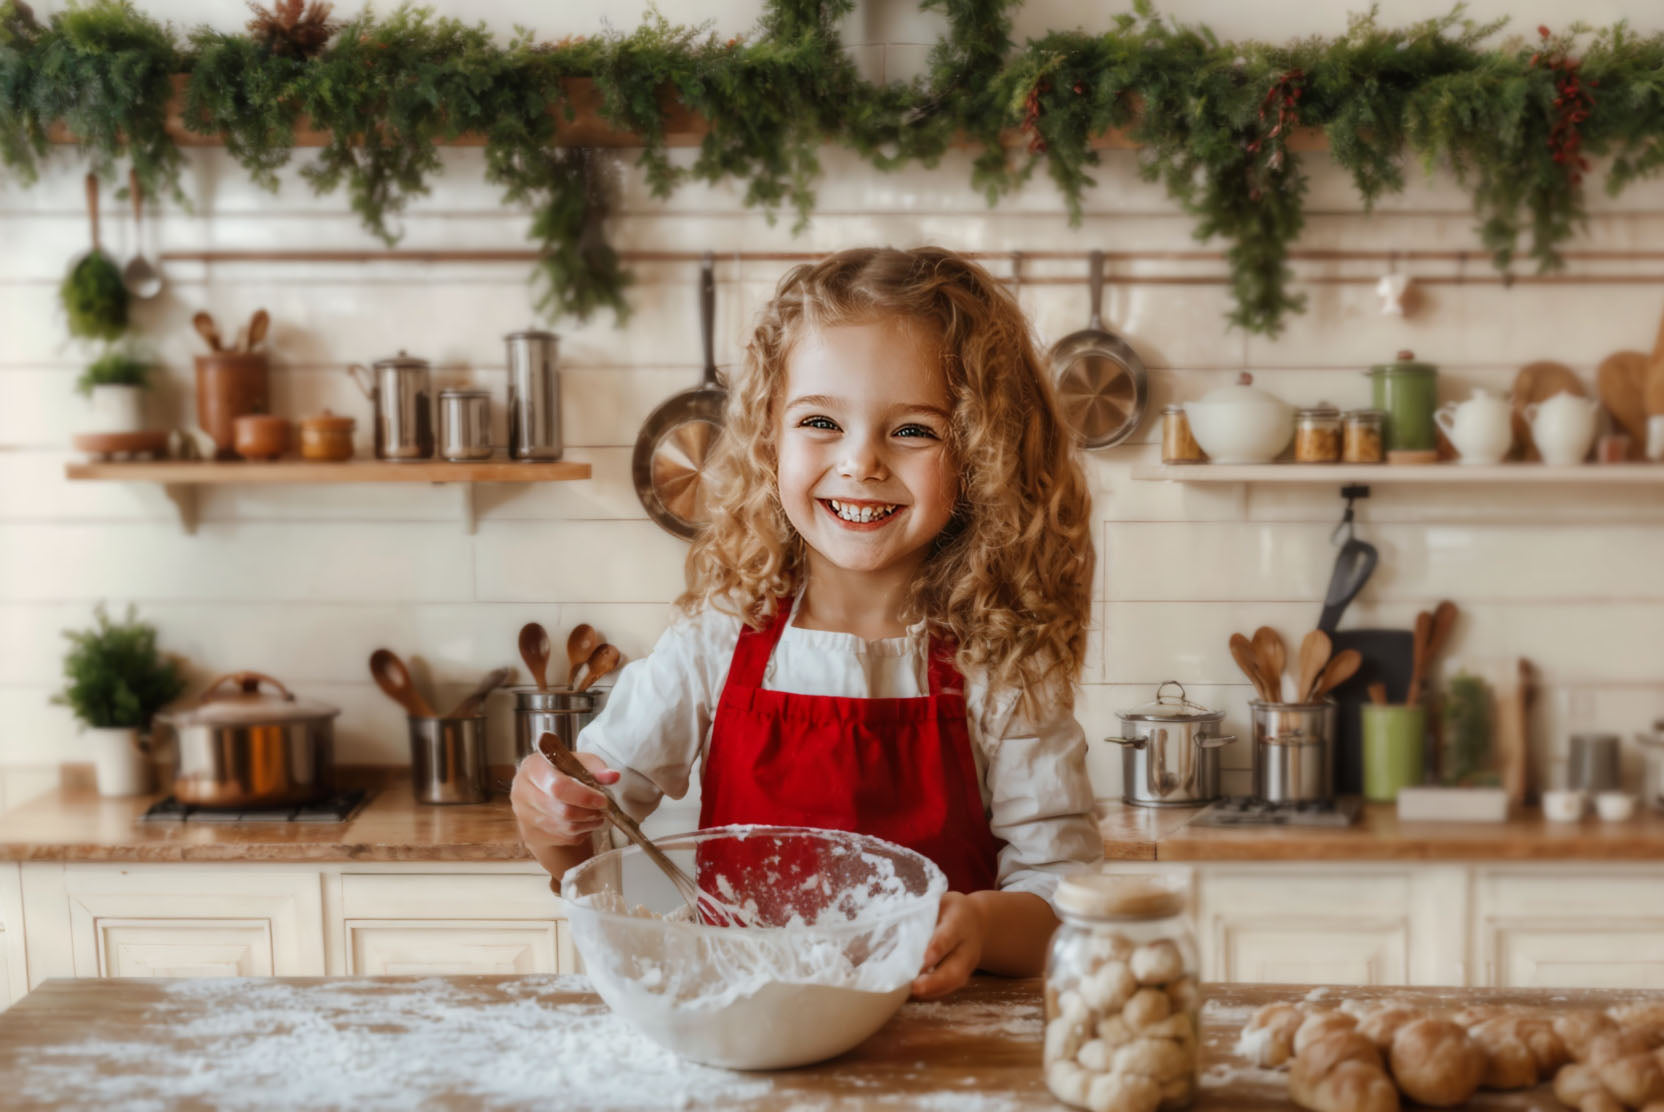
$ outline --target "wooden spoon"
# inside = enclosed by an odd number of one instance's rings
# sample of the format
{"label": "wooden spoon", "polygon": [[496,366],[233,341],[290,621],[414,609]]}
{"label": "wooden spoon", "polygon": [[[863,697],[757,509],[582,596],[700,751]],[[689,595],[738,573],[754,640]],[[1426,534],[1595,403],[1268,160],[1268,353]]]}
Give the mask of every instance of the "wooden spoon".
{"label": "wooden spoon", "polygon": [[585,624],[575,625],[568,637],[567,650],[570,667],[568,682],[569,687],[576,683],[578,674],[602,640],[599,634],[591,625]]}
{"label": "wooden spoon", "polygon": [[1323,671],[1331,656],[1332,644],[1328,635],[1321,630],[1313,630],[1302,639],[1299,655],[1300,672],[1297,691],[1298,697],[1305,702],[1312,702],[1312,694]]}
{"label": "wooden spoon", "polygon": [[1458,611],[1454,603],[1447,600],[1443,600],[1438,603],[1433,612],[1425,664],[1430,668],[1433,661],[1443,650],[1448,642]]}
{"label": "wooden spoon", "polygon": [[221,337],[213,318],[205,311],[198,311],[192,318],[193,326],[198,333],[208,344],[212,351],[219,352],[224,350]]}
{"label": "wooden spoon", "polygon": [[1278,698],[1268,695],[1265,682],[1258,669],[1258,662],[1252,644],[1247,637],[1239,633],[1233,633],[1230,638],[1229,644],[1232,657],[1244,674],[1251,682],[1261,700],[1265,702],[1278,702]]}
{"label": "wooden spoon", "polygon": [[587,669],[582,680],[577,686],[576,691],[585,691],[600,678],[616,668],[621,659],[620,650],[608,643],[603,643],[597,646],[586,661]]}
{"label": "wooden spoon", "polygon": [[1325,666],[1317,682],[1315,691],[1308,701],[1321,701],[1328,693],[1353,676],[1362,665],[1362,655],[1357,649],[1345,649],[1333,656]]}
{"label": "wooden spoon", "polygon": [[269,314],[263,307],[255,311],[248,325],[247,350],[252,352],[264,339],[269,326]]}
{"label": "wooden spoon", "polygon": [[489,673],[452,709],[443,717],[450,718],[461,718],[472,717],[478,713],[479,706],[490,692],[508,680],[513,674],[511,668],[501,667]]}
{"label": "wooden spoon", "polygon": [[1368,685],[1368,694],[1372,705],[1384,706],[1388,704],[1387,686],[1382,682],[1373,682]]}
{"label": "wooden spoon", "polygon": [[1416,617],[1412,643],[1412,670],[1404,704],[1413,706],[1419,702],[1421,684],[1426,663],[1426,652],[1432,629],[1432,614],[1426,611],[1420,611]]}
{"label": "wooden spoon", "polygon": [[1253,634],[1252,642],[1261,675],[1274,691],[1275,701],[1281,701],[1282,678],[1286,664],[1286,648],[1279,634],[1268,626],[1261,626]]}
{"label": "wooden spoon", "polygon": [[370,670],[379,688],[391,698],[405,708],[410,715],[417,717],[436,717],[435,712],[416,687],[404,662],[396,654],[386,649],[376,649],[370,659]]}
{"label": "wooden spoon", "polygon": [[545,628],[535,621],[522,626],[518,638],[519,653],[539,691],[547,689],[547,668],[552,649],[552,643]]}

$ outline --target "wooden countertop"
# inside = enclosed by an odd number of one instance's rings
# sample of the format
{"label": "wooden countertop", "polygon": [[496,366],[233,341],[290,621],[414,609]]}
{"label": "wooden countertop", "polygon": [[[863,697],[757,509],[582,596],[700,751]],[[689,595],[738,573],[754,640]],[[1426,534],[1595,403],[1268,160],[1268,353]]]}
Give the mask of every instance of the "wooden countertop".
{"label": "wooden countertop", "polygon": [[[946,1001],[907,1005],[879,1032],[851,1052],[828,1063],[788,1071],[741,1073],[689,1065],[674,1058],[609,1012],[583,978],[542,975],[291,979],[49,980],[0,1016],[0,1075],[8,1079],[7,1108],[115,1107],[326,1108],[717,1108],[743,1110],[879,1109],[1056,1110],[1041,1077],[1043,1019],[1040,981],[981,977]],[[1201,1112],[1292,1110],[1283,1073],[1254,1069],[1233,1051],[1241,1027],[1255,1006],[1316,991],[1339,998],[1395,996],[1451,1007],[1483,1002],[1602,1006],[1643,996],[1633,992],[1434,989],[1339,989],[1252,985],[1205,985],[1202,1084],[1193,1107]],[[1503,1110],[1558,1107],[1545,1084],[1531,1091],[1480,1094],[1468,1107]]]}
{"label": "wooden countertop", "polygon": [[[107,799],[82,786],[63,787],[0,815],[0,861],[128,862],[225,861],[528,861],[503,790],[485,804],[440,806],[416,804],[407,775],[397,768],[341,769],[343,787],[364,786],[371,795],[355,816],[345,823],[264,823],[138,822],[139,818],[161,795]],[[1199,828],[1191,825],[1200,808],[1143,808],[1114,803],[1102,807],[1098,823],[1110,861],[1552,861],[1664,861],[1664,815],[1644,809],[1626,823],[1607,823],[1591,817],[1578,824],[1549,824],[1533,809],[1502,823],[1399,823],[1392,806],[1369,805],[1358,823],[1348,828]],[[493,769],[493,781],[506,789],[512,769]]]}

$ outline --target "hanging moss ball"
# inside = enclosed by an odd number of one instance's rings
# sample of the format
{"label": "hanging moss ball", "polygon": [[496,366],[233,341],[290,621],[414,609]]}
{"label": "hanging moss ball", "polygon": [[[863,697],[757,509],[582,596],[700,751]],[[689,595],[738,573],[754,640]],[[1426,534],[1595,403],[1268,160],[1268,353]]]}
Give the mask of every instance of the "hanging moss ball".
{"label": "hanging moss ball", "polygon": [[86,338],[114,339],[127,330],[129,295],[119,270],[111,259],[101,251],[93,251],[80,260],[65,278],[60,288],[60,297],[67,315],[71,335]]}

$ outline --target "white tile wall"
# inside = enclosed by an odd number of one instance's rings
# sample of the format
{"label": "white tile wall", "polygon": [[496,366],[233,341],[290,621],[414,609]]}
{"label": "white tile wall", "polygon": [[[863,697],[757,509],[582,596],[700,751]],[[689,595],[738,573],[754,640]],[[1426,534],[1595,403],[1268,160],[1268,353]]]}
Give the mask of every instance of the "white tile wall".
{"label": "white tile wall", "polygon": [[[453,698],[483,669],[514,660],[514,630],[532,617],[557,630],[589,620],[633,657],[649,649],[680,586],[683,545],[646,522],[628,480],[629,449],[641,420],[663,397],[696,381],[699,355],[692,266],[639,266],[632,324],[562,322],[564,429],[573,457],[593,464],[592,482],[480,490],[478,534],[460,532],[455,491],[415,486],[225,488],[203,492],[198,534],[184,537],[159,489],[62,480],[68,438],[83,417],[70,383],[92,349],[66,338],[54,288],[85,239],[77,164],[66,157],[33,190],[0,184],[0,566],[0,802],[8,806],[52,783],[55,762],[83,758],[70,716],[46,700],[59,683],[60,629],[86,624],[93,602],[136,603],[198,679],[254,667],[343,708],[339,744],[347,761],[405,760],[401,720],[369,683],[364,661],[378,644],[400,649]],[[1539,748],[1576,726],[1636,730],[1664,711],[1664,503],[1655,490],[1381,487],[1360,509],[1360,529],[1382,549],[1382,566],[1348,624],[1401,623],[1441,596],[1464,606],[1451,655],[1474,664],[1524,654],[1547,678]],[[1147,699],[1154,683],[1177,677],[1245,732],[1247,689],[1224,651],[1228,633],[1270,622],[1293,639],[1314,620],[1330,568],[1334,490],[1197,488],[1132,481],[1131,465],[1154,457],[1153,425],[1128,445],[1090,457],[1102,559],[1081,717],[1090,736],[1114,732],[1114,710]],[[1228,329],[1224,289],[1127,282],[1110,285],[1104,310],[1151,367],[1153,404],[1195,397],[1247,370],[1291,401],[1364,401],[1363,368],[1406,346],[1440,365],[1447,397],[1479,384],[1504,389],[1524,361],[1559,358],[1588,376],[1609,351],[1650,347],[1664,301],[1653,287],[1438,286],[1412,321],[1379,317],[1368,286],[1308,286],[1312,308],[1273,340]],[[525,266],[177,265],[162,298],[139,309],[141,333],[168,368],[153,401],[157,421],[182,424],[190,414],[191,313],[202,307],[233,323],[262,305],[273,313],[275,404],[293,417],[328,408],[364,417],[368,407],[343,370],[401,347],[434,360],[440,380],[503,389],[502,334],[533,320]],[[818,216],[802,237],[742,206],[742,186],[689,185],[668,202],[652,202],[639,175],[623,165],[616,242],[628,248],[822,250],[878,241],[986,251],[1191,248],[1190,223],[1137,174],[1134,153],[1107,152],[1076,229],[1044,176],[991,212],[968,186],[969,156],[955,153],[936,170],[880,176],[843,151],[826,151]],[[277,196],[255,189],[220,151],[187,156],[194,212],[156,211],[150,241],[169,248],[373,245],[339,197],[314,197],[291,166]],[[1474,248],[1465,273],[1485,276],[1466,197],[1448,178],[1420,175],[1366,220],[1343,173],[1313,157],[1306,247]],[[482,182],[480,151],[459,149],[405,220],[407,246],[521,247],[527,223]],[[845,23],[867,73],[917,73],[940,17],[898,1],[861,4]],[[1342,7],[1181,0],[1162,13],[1265,39],[1343,29]],[[1592,192],[1587,245],[1664,248],[1664,189],[1653,183],[1614,199]],[[781,267],[726,259],[719,266],[717,359],[732,361]],[[593,2],[562,5],[557,28],[544,4],[499,0],[483,16],[494,27],[585,33],[634,25],[637,12]],[[1025,284],[1018,293],[1044,344],[1085,323],[1085,286]],[[742,32],[762,8],[755,0],[661,3],[669,18]],[[181,24],[238,25],[245,16],[199,0],[160,0],[146,6]],[[1077,5],[1035,0],[1017,14],[1018,37],[1083,22]],[[1601,24],[1626,16],[1644,33],[1661,25],[1649,4],[1585,3],[1579,16]],[[1095,743],[1091,771],[1101,797],[1119,792],[1118,752]],[[105,244],[122,257],[132,248],[131,225],[106,197]],[[1561,16],[1552,0],[1508,4],[1517,31]],[[1386,13],[1389,20],[1428,18],[1449,5],[1419,0]],[[1027,276],[1079,272],[1076,264],[1031,261]],[[1300,264],[1299,274],[1368,273],[1355,266]],[[1247,768],[1246,748],[1226,752],[1236,790]],[[1170,264],[1123,264],[1114,277],[1150,275]],[[441,0],[437,8],[480,19],[477,7]],[[1471,9],[1481,20],[1505,8],[1489,0]]]}

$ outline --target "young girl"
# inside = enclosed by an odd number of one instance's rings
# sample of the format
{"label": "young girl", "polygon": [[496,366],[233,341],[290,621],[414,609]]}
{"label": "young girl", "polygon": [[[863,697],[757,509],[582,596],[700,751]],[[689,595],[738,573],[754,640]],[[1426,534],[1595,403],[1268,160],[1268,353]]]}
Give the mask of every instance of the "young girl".
{"label": "young girl", "polygon": [[[689,553],[683,613],[647,657],[623,669],[604,711],[578,737],[580,756],[637,819],[686,792],[696,763],[700,768],[701,824],[760,823],[846,829],[887,838],[933,858],[950,882],[913,994],[926,999],[957,989],[975,969],[1016,976],[1038,975],[1056,918],[1049,903],[1060,873],[1101,858],[1082,732],[1071,711],[1084,653],[1094,559],[1086,484],[1018,305],[984,269],[943,249],[853,249],[789,272],[761,316],[729,398],[708,504],[717,509]],[[511,800],[524,843],[555,877],[588,856],[604,801],[533,753],[516,773]]]}

